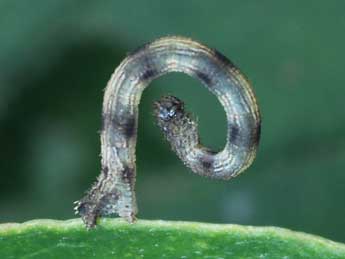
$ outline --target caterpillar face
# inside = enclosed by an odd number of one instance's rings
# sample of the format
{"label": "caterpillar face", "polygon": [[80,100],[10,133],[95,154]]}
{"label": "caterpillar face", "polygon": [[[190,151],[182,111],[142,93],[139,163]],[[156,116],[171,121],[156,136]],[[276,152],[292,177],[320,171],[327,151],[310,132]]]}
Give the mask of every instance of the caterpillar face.
{"label": "caterpillar face", "polygon": [[173,96],[162,96],[160,100],[154,103],[154,114],[159,124],[160,123],[169,122],[169,121],[180,118],[184,113],[184,103],[180,100],[177,98]]}

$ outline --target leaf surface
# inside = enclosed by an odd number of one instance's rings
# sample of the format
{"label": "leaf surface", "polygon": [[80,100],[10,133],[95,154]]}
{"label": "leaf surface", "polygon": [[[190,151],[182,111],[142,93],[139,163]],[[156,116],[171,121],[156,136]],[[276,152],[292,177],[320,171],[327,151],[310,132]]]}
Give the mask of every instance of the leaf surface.
{"label": "leaf surface", "polygon": [[234,258],[279,258],[283,259],[294,258],[345,258],[345,245],[334,242],[315,236],[274,227],[257,227],[233,225],[210,224],[189,222],[179,222],[139,220],[134,224],[130,224],[120,219],[102,219],[96,228],[87,232],[79,218],[65,221],[47,220],[35,220],[20,224],[16,223],[0,224],[0,258],[104,258],[193,258],[211,259]]}

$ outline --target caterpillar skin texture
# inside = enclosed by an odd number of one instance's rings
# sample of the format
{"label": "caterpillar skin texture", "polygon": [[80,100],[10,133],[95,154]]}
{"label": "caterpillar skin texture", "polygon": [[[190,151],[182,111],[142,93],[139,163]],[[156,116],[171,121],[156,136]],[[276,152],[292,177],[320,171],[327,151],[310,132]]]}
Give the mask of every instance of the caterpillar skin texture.
{"label": "caterpillar skin texture", "polygon": [[101,158],[102,170],[96,182],[88,192],[81,200],[76,202],[75,210],[82,218],[88,229],[95,226],[98,217],[116,214],[130,222],[134,222],[137,211],[136,199],[134,190],[136,175],[135,150],[136,145],[138,114],[138,108],[142,93],[152,80],[170,72],[182,72],[200,80],[218,99],[224,108],[228,124],[227,139],[224,149],[218,153],[212,151],[201,145],[197,129],[197,124],[188,113],[184,111],[184,106],[182,101],[172,96],[164,97],[154,104],[154,112],[158,124],[172,148],[183,162],[195,173],[210,178],[227,180],[237,175],[250,166],[255,157],[260,135],[260,112],[252,89],[249,83],[241,73],[228,59],[218,52],[190,39],[176,36],[162,38],[145,45],[128,56],[116,69],[107,85],[105,92],[103,106],[101,138]]}

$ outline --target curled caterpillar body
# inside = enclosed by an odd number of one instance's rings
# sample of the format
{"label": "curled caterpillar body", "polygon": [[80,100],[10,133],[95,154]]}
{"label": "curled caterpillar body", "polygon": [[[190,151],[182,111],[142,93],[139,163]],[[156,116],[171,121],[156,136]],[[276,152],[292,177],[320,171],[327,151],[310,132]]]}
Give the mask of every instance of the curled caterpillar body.
{"label": "curled caterpillar body", "polygon": [[82,218],[88,228],[94,227],[98,217],[116,213],[130,222],[134,222],[137,209],[134,188],[136,175],[135,154],[138,108],[142,92],[153,79],[170,72],[182,72],[198,79],[216,96],[225,109],[228,125],[227,141],[223,150],[217,153],[212,151],[201,145],[197,129],[197,124],[185,110],[183,102],[175,97],[171,96],[164,97],[154,104],[154,112],[158,124],[172,148],[183,162],[197,174],[216,179],[230,179],[249,167],[255,156],[260,136],[260,114],[253,91],[249,83],[236,67],[226,58],[218,52],[192,40],[181,37],[164,37],[144,46],[127,57],[115,71],[107,85],[104,95],[101,140],[102,171],[96,182],[86,196],[76,203],[76,211]]}
{"label": "curled caterpillar body", "polygon": [[196,122],[190,114],[184,110],[184,102],[173,96],[164,96],[154,104],[154,113],[159,127],[175,152],[184,163],[188,167],[195,173],[212,178],[219,178],[218,175],[214,174],[216,158],[216,153],[206,148],[201,146]]}

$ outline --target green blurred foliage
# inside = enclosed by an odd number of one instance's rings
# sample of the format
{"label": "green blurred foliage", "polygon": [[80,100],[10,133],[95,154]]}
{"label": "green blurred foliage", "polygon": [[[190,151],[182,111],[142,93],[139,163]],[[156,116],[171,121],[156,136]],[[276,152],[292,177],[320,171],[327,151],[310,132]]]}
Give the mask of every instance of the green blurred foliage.
{"label": "green blurred foliage", "polygon": [[175,34],[191,37],[219,50],[233,61],[250,79],[257,95],[263,116],[262,139],[258,155],[252,167],[239,177],[228,182],[212,181],[192,174],[176,157],[163,139],[152,118],[152,102],[163,94],[172,93],[185,101],[188,107],[198,118],[203,144],[220,150],[225,142],[225,114],[217,100],[198,81],[181,74],[170,74],[155,81],[145,92],[141,101],[137,153],[138,180],[136,185],[140,218],[180,220],[279,226],[321,235],[339,241],[345,242],[345,170],[344,63],[345,30],[344,1],[242,1],[157,1],[68,1],[64,0],[36,1],[2,1],[0,3],[0,131],[1,144],[0,222],[22,221],[34,218],[66,219],[73,217],[72,202],[80,198],[93,182],[100,171],[100,148],[99,135],[103,90],[112,72],[129,51],[158,37]]}

